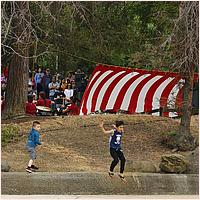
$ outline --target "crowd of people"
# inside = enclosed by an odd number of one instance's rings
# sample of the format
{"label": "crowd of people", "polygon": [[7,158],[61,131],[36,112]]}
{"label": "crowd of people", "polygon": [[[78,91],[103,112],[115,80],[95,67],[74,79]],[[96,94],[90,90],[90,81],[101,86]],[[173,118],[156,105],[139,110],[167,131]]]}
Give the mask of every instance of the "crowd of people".
{"label": "crowd of people", "polygon": [[[84,72],[79,69],[77,71],[69,72],[68,71],[67,75],[57,73],[55,74],[51,74],[50,69],[46,68],[44,69],[38,66],[36,66],[34,71],[29,70],[28,90],[26,106],[26,114],[35,115],[79,115],[79,108],[82,97],[87,85],[89,79]],[[1,95],[2,103],[5,98],[6,87],[8,75],[8,71],[4,70],[1,75]],[[2,109],[4,109],[4,105],[2,105]]]}

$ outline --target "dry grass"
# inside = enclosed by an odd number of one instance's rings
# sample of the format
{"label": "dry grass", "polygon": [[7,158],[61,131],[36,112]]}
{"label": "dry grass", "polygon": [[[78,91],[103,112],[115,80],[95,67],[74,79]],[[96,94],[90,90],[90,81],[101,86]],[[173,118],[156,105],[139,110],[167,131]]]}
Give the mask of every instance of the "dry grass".
{"label": "dry grass", "polygon": [[[100,121],[104,120],[106,129],[111,129],[115,120],[124,120],[125,124],[125,132],[123,140],[123,147],[125,156],[127,160],[147,160],[152,161],[157,164],[159,163],[161,155],[167,153],[171,153],[171,150],[167,149],[160,144],[160,140],[163,133],[177,130],[180,121],[167,118],[164,118],[147,115],[101,115],[99,116],[88,116],[80,117],[80,116],[49,118],[37,118],[41,123],[42,128],[41,133],[43,144],[37,148],[38,155],[36,164],[40,167],[42,171],[107,171],[111,161],[108,148],[108,142],[109,136],[102,133],[99,127]],[[17,121],[17,124],[21,127],[21,131],[23,134],[20,141],[15,143],[10,144],[2,148],[2,159],[8,161],[11,166],[12,171],[23,171],[27,164],[29,158],[25,148],[27,134],[35,118],[32,119]],[[194,135],[198,137],[198,117],[193,117],[191,126]]]}

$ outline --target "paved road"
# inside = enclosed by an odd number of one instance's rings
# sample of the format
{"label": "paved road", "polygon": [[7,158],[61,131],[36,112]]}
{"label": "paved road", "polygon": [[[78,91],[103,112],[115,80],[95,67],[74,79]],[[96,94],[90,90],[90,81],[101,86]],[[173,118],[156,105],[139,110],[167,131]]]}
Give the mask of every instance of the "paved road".
{"label": "paved road", "polygon": [[74,172],[65,172],[67,173],[59,172],[52,173],[48,172],[37,172],[30,174],[23,172],[5,172],[1,174],[1,193],[4,195],[73,195],[159,195],[198,195],[199,183],[198,184],[199,178],[198,174],[189,174],[187,175],[183,174],[179,175],[175,174],[167,174],[133,173],[127,174],[126,179],[126,183],[116,176],[111,178],[105,173]]}

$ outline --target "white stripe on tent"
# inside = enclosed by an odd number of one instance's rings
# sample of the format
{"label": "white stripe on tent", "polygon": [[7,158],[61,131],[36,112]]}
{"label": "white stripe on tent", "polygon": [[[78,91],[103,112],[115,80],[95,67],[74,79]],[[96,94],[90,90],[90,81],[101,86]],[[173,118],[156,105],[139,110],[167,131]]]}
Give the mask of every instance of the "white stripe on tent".
{"label": "white stripe on tent", "polygon": [[[176,84],[173,88],[170,93],[167,101],[167,106],[168,104],[169,108],[173,108],[171,109],[175,108],[175,106],[177,95],[179,91],[183,86],[183,84],[182,84],[184,80],[182,79],[181,79],[178,84]],[[177,112],[169,112],[169,117],[176,117],[178,116]]]}
{"label": "white stripe on tent", "polygon": [[141,76],[134,81],[129,87],[124,96],[123,101],[121,105],[120,109],[123,110],[127,111],[128,109],[132,94],[133,93],[135,89],[141,81],[151,75],[149,74],[145,74]]}
{"label": "white stripe on tent", "polygon": [[[184,80],[181,79],[179,82],[179,84],[176,84],[170,92],[169,97],[168,95],[167,105],[170,107],[171,104],[171,108],[175,108],[172,106],[175,105],[176,99],[178,93],[181,88],[182,86],[183,88],[183,84],[180,85],[181,82],[182,84]],[[176,117],[178,116],[177,112],[169,112],[169,117]],[[156,113],[152,113],[152,115],[160,116],[159,115],[160,113],[158,112]],[[160,107],[160,103],[159,102],[159,107],[157,109]],[[171,78],[172,80],[170,82],[175,78]],[[156,109],[155,107],[154,109]]]}
{"label": "white stripe on tent", "polygon": [[177,117],[177,115],[178,117],[177,112],[169,112],[169,117],[174,118],[172,117]]}
{"label": "white stripe on tent", "polygon": [[96,103],[95,110],[96,111],[100,109],[100,106],[102,102],[102,100],[107,90],[110,85],[114,80],[115,79],[122,74],[126,72],[127,71],[122,71],[120,72],[119,72],[106,81],[102,88],[101,89],[97,97],[97,99]]}
{"label": "white stripe on tent", "polygon": [[157,109],[161,108],[160,107],[160,101],[161,95],[163,91],[171,81],[173,81],[174,78],[169,77],[169,78],[165,80],[165,81],[161,83],[154,94],[152,104],[152,110]]}
{"label": "white stripe on tent", "polygon": [[95,72],[94,76],[93,76],[88,85],[88,88],[94,79],[101,71],[96,71],[98,72]]}
{"label": "white stripe on tent", "polygon": [[109,71],[104,72],[97,80],[92,87],[89,93],[86,105],[87,110],[87,114],[89,114],[91,111],[92,98],[95,91],[98,86],[103,79],[111,73],[114,71],[110,70],[107,70]]}
{"label": "white stripe on tent", "polygon": [[162,77],[163,76],[156,76],[154,77],[147,82],[143,87],[140,92],[137,103],[136,112],[144,112],[144,107],[146,95],[149,90],[154,83]]}
{"label": "white stripe on tent", "polygon": [[151,114],[154,116],[159,116],[161,114],[159,112],[155,112]]}
{"label": "white stripe on tent", "polygon": [[140,73],[136,72],[132,72],[128,74],[119,81],[114,88],[110,96],[107,104],[106,109],[113,109],[113,105],[114,106],[119,93],[126,82],[128,82],[130,79]]}

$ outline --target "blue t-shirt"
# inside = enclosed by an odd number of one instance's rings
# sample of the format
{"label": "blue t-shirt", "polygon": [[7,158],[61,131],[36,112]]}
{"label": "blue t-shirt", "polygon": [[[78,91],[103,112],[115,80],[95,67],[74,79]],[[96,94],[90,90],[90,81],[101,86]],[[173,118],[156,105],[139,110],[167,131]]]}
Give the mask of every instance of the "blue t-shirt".
{"label": "blue t-shirt", "polygon": [[121,147],[121,140],[123,133],[118,132],[115,128],[114,131],[113,135],[110,136],[109,142],[110,148],[112,148],[116,150],[120,149]]}
{"label": "blue t-shirt", "polygon": [[45,75],[42,73],[36,73],[35,76],[35,80],[36,84],[41,83],[42,79],[42,77]]}
{"label": "blue t-shirt", "polygon": [[33,128],[32,128],[28,136],[27,145],[27,146],[31,147],[35,147],[34,148],[38,145],[41,145],[40,139],[40,135],[38,131]]}

